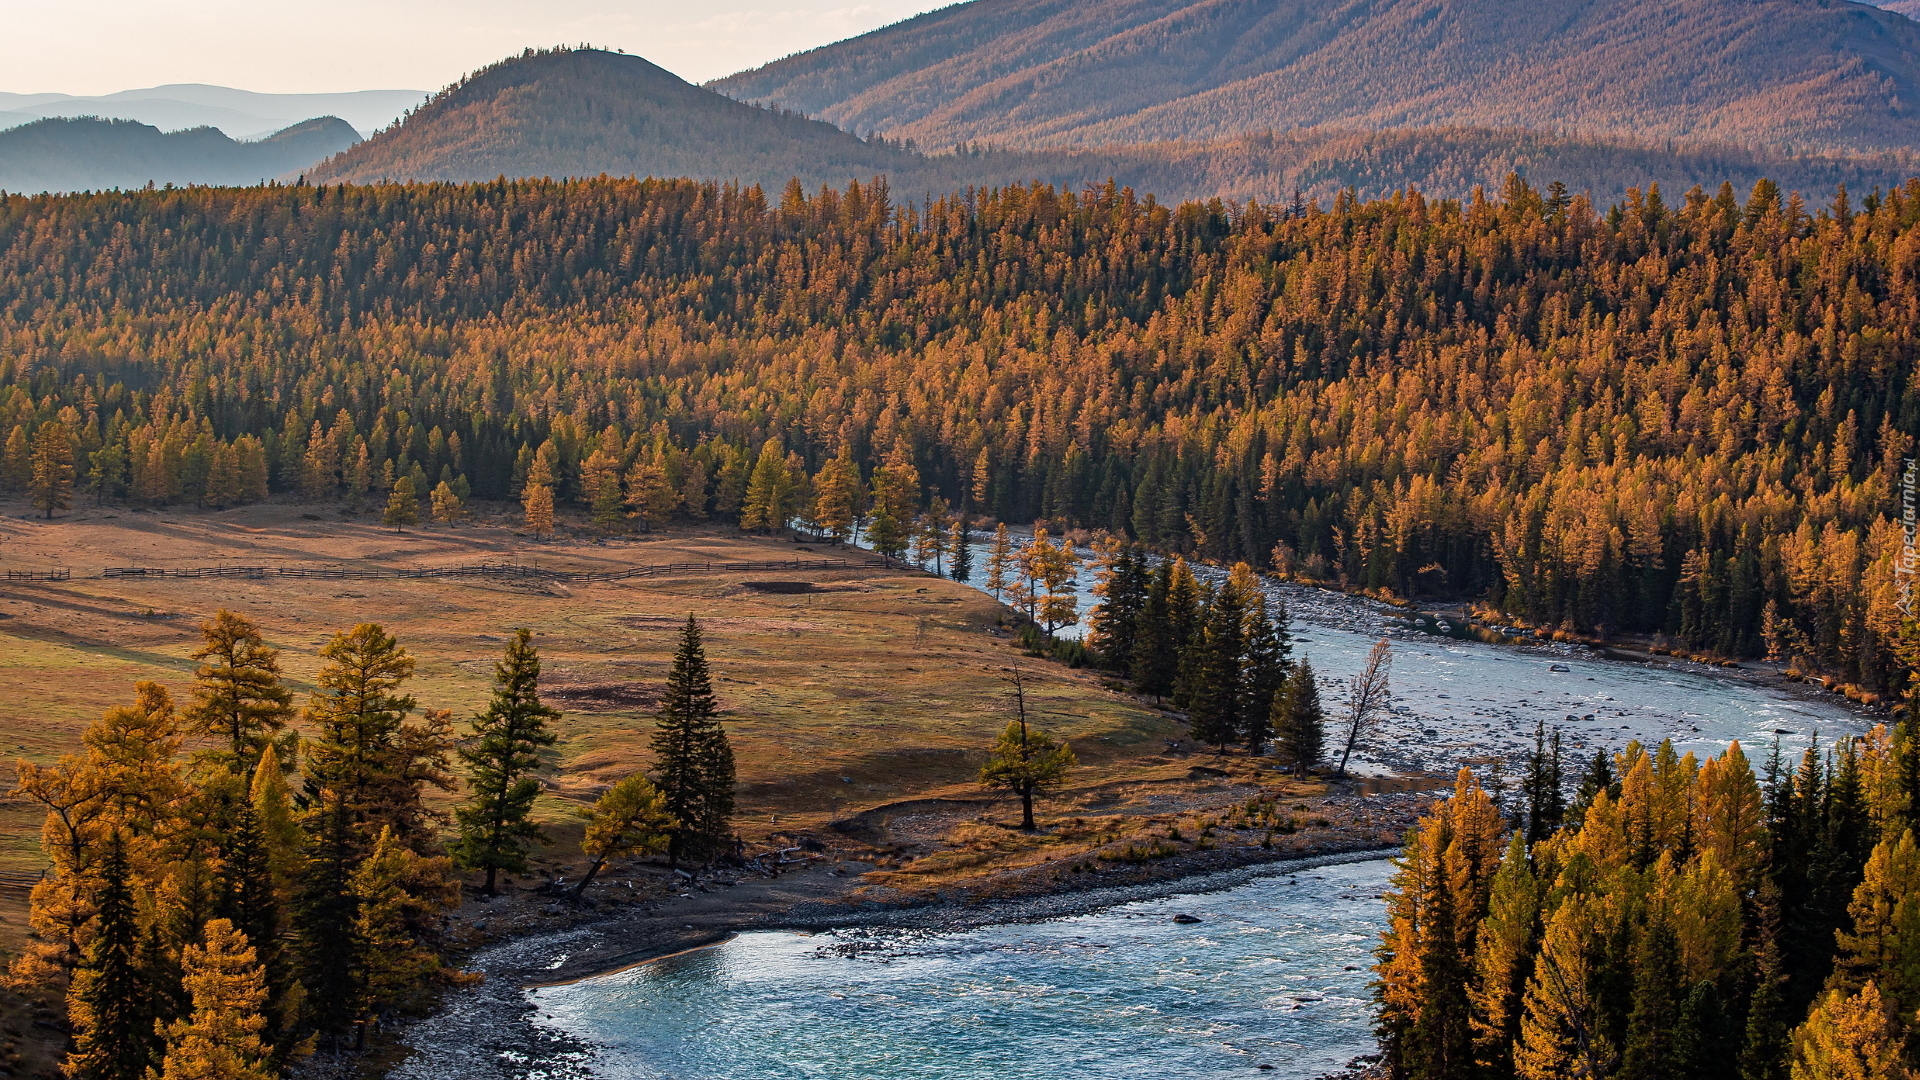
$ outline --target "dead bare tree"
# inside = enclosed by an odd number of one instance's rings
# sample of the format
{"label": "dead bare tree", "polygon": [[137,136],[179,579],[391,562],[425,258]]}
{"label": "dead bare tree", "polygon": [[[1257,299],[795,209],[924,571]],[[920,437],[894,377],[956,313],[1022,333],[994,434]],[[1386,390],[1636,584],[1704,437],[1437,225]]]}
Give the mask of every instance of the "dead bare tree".
{"label": "dead bare tree", "polygon": [[1336,775],[1345,778],[1348,758],[1362,738],[1366,736],[1382,714],[1386,712],[1390,700],[1389,677],[1392,658],[1389,641],[1384,637],[1373,645],[1362,672],[1351,681],[1349,688],[1344,745]]}

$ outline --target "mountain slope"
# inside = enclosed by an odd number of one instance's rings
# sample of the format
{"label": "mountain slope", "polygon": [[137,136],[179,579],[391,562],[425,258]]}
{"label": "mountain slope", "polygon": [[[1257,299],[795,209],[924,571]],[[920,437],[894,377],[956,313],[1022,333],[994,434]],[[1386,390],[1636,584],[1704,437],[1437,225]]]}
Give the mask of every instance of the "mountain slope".
{"label": "mountain slope", "polygon": [[96,96],[0,93],[0,128],[48,117],[94,117],[134,120],[170,131],[199,127],[215,127],[236,140],[264,138],[311,117],[339,116],[364,134],[383,128],[428,97],[424,91],[382,90],[319,94],[268,94],[202,84],[173,84]]}
{"label": "mountain slope", "polygon": [[359,137],[349,123],[334,117],[321,117],[296,124],[258,142],[238,142],[210,127],[167,133],[134,121],[93,118],[48,118],[0,132],[0,190],[19,192],[94,190],[162,185],[250,185],[298,171],[353,144]]}
{"label": "mountain slope", "polygon": [[393,180],[489,180],[496,177],[621,175],[692,176],[760,183],[776,189],[794,175],[811,185],[860,179],[915,163],[919,158],[884,143],[863,141],[826,123],[745,105],[686,82],[639,57],[587,49],[528,53],[485,68],[437,95],[401,123],[308,172],[311,180],[337,182]]}
{"label": "mountain slope", "polygon": [[1780,147],[1879,150],[1920,144],[1920,26],[1894,11],[1838,0],[1290,0],[974,0],[709,84],[729,96],[799,109],[841,125],[941,145],[973,140],[1055,145],[1226,138],[1248,132],[1316,126],[1368,129],[1449,125],[1762,143]]}

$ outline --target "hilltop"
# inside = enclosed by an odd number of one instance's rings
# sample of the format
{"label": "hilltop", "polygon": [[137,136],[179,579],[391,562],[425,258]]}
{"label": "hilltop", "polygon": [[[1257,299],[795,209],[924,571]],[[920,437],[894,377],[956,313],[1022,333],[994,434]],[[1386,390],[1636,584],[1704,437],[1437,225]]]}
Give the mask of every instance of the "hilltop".
{"label": "hilltop", "polygon": [[777,187],[794,175],[811,185],[838,183],[913,166],[918,158],[890,144],[864,141],[827,123],[783,111],[753,108],[693,85],[639,57],[589,48],[525,53],[485,68],[439,93],[402,122],[309,171],[316,181],[365,183],[383,180],[489,180],[496,177],[621,175],[736,179]]}
{"label": "hilltop", "polygon": [[1206,141],[1255,132],[1324,126],[1354,130],[1441,126],[1516,128],[1606,136],[1738,142],[1783,148],[1867,151],[1910,147],[1920,141],[1920,119],[1908,104],[1920,89],[1920,27],[1900,13],[1842,0],[1755,0],[1735,5],[1706,0],[1554,0],[1521,6],[1496,0],[1277,0],[973,0],[717,81],[710,86],[732,97],[798,109],[840,125],[941,146],[984,139],[1010,145],[1092,145],[1177,139]]}

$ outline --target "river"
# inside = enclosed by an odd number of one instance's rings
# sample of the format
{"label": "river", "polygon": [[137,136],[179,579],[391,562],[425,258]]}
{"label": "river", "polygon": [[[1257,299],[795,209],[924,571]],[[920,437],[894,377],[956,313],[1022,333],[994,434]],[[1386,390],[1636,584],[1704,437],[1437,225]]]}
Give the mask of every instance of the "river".
{"label": "river", "polygon": [[1134,903],[1072,918],[949,933],[835,931],[816,935],[753,931],[720,945],[581,982],[529,991],[541,1023],[593,1047],[586,1065],[592,1075],[621,1080],[1043,1080],[1111,1078],[1316,1077],[1337,1069],[1372,1045],[1367,987],[1390,864],[1374,859],[1273,875],[1225,891]]}
{"label": "river", "polygon": [[[529,991],[538,1023],[592,1048],[581,1066],[595,1078],[678,1080],[1061,1080],[1137,1077],[1176,1080],[1255,1075],[1311,1080],[1373,1050],[1368,990],[1390,865],[1376,860],[1276,873],[1221,891],[1130,904],[1072,918],[946,933],[834,931],[820,935],[750,932],[722,945],[572,984]],[[1271,584],[1268,595],[1287,604],[1296,653],[1315,663],[1331,713],[1374,640],[1393,641],[1394,712],[1355,753],[1361,772],[1447,771],[1469,762],[1488,780],[1498,766],[1510,780],[1540,721],[1561,731],[1573,758],[1670,737],[1684,751],[1710,755],[1739,738],[1758,767],[1776,739],[1790,757],[1811,740],[1859,733],[1870,722],[1837,699],[1802,695],[1698,665],[1623,662],[1567,645],[1492,645],[1419,634],[1381,605],[1333,593]]]}

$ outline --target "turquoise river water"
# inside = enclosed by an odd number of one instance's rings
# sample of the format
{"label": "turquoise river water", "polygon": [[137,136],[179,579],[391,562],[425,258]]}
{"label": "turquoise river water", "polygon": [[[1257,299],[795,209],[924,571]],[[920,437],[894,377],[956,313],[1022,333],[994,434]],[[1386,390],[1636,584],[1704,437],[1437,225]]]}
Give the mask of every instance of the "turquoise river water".
{"label": "turquoise river water", "polygon": [[[542,1022],[599,1048],[588,1067],[600,1077],[675,1080],[1052,1080],[1108,1078],[1318,1077],[1372,1047],[1367,988],[1390,866],[1381,859],[1273,875],[1225,891],[1134,903],[1079,917],[950,933],[750,933],[716,946],[578,983],[530,991]],[[1199,923],[1174,923],[1176,913],[1198,917]]]}

